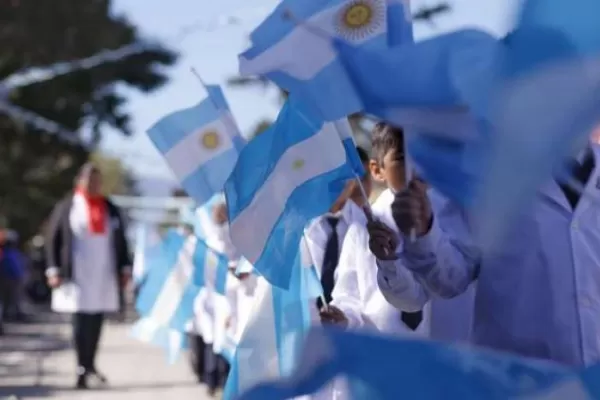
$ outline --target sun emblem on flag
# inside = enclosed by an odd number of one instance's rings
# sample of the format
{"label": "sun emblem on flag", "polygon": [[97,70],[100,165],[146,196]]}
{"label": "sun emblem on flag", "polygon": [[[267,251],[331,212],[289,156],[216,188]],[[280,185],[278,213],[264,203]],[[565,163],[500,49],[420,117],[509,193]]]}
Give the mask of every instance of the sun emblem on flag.
{"label": "sun emblem on flag", "polygon": [[352,41],[357,41],[368,37],[374,34],[386,21],[386,9],[384,0],[351,0],[340,10],[337,16],[336,30],[340,37]]}
{"label": "sun emblem on flag", "polygon": [[305,164],[305,161],[302,159],[297,159],[293,162],[292,167],[294,170],[298,170],[302,168]]}
{"label": "sun emblem on flag", "polygon": [[217,148],[219,146],[220,142],[219,136],[218,132],[214,131],[209,131],[204,133],[203,133],[201,137],[201,143],[202,147],[209,150],[213,150]]}

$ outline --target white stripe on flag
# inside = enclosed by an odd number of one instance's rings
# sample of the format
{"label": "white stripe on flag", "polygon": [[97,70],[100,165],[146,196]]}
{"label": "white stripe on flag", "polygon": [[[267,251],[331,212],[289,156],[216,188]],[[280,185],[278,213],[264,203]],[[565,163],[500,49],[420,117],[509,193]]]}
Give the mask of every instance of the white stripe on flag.
{"label": "white stripe on flag", "polygon": [[[310,180],[340,167],[346,163],[346,154],[337,132],[332,124],[325,124],[319,132],[309,138],[290,147],[280,158],[272,172],[263,185],[256,193],[252,201],[231,223],[230,233],[234,243],[244,247],[239,249],[253,265],[258,260],[272,231],[285,208],[287,202],[293,191],[300,186]],[[301,163],[300,168],[293,169],[296,163]],[[292,215],[285,218],[293,218]],[[260,224],[255,223],[260,220]]]}
{"label": "white stripe on flag", "polygon": [[280,377],[279,370],[279,361],[273,308],[272,287],[266,280],[261,280],[256,290],[254,305],[239,346],[236,352],[236,360],[238,364],[238,394],[260,382]]}
{"label": "white stripe on flag", "polygon": [[[334,7],[330,7],[325,9],[297,27],[281,40],[270,47],[253,59],[240,58],[240,72],[244,75],[251,75],[258,74],[277,68],[300,80],[307,80],[311,79],[336,58],[337,54],[332,47],[330,38],[335,36],[358,45],[386,32],[387,28],[385,0],[365,0],[372,9],[371,26],[366,26],[355,30],[343,27],[343,9],[353,4],[350,2],[344,2]],[[302,57],[302,62],[289,63],[288,61],[298,59],[298,48],[309,49],[306,57]]]}
{"label": "white stripe on flag", "polygon": [[185,242],[179,254],[176,264],[172,269],[163,285],[148,317],[159,326],[169,326],[170,321],[180,304],[181,299],[187,287],[190,283],[193,271],[193,261],[192,259],[197,240],[195,236],[190,236]]}
{"label": "white stripe on flag", "polygon": [[220,118],[210,123],[199,128],[194,132],[186,136],[165,154],[163,154],[168,164],[178,178],[184,178],[188,176],[192,173],[199,167],[219,155],[233,148],[231,135],[237,130],[232,131],[229,120],[233,120],[231,114],[227,112],[222,114]]}

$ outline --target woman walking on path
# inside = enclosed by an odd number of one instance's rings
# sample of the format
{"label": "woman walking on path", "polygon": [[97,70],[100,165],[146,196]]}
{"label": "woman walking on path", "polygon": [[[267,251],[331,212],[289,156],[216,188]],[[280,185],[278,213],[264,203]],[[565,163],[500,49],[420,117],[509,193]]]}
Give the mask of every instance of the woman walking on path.
{"label": "woman walking on path", "polygon": [[73,313],[73,336],[78,365],[76,387],[80,389],[88,388],[88,378],[92,377],[106,384],[106,378],[96,370],[95,361],[104,315],[119,311],[121,291],[129,281],[131,274],[131,262],[125,235],[125,226],[118,210],[109,200],[100,193],[102,177],[100,172],[93,164],[86,164],[81,170],[76,181],[75,190],[56,205],[49,222],[46,241],[47,275],[49,286],[53,288],[52,309],[57,312]]}

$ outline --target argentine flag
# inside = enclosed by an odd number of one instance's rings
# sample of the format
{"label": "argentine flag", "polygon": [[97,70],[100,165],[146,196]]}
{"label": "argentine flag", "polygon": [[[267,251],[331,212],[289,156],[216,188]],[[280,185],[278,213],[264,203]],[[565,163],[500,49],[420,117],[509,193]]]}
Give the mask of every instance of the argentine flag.
{"label": "argentine flag", "polygon": [[314,104],[327,121],[338,119],[362,110],[361,103],[343,66],[339,61],[331,39],[336,38],[364,49],[382,49],[403,42],[412,40],[412,27],[407,17],[409,10],[405,11],[401,0],[305,0],[301,1],[284,1],[251,35],[253,46],[240,56],[240,72],[243,76],[262,75],[273,81],[280,87],[301,98],[309,104]]}
{"label": "argentine flag", "polygon": [[205,241],[211,237],[217,234],[218,228],[213,218],[213,211],[216,206],[225,202],[225,197],[221,192],[213,196],[205,203],[199,206],[195,206],[182,210],[181,219],[187,224],[193,227],[194,233],[197,237]]}
{"label": "argentine flag", "polygon": [[288,287],[293,266],[304,227],[309,220],[326,212],[342,192],[346,182],[356,176],[355,165],[358,158],[355,148],[345,147],[340,139],[340,135],[334,123],[325,123],[305,110],[304,106],[292,97],[285,105],[271,128],[248,143],[241,153],[237,165],[225,185],[225,194],[227,199],[231,239],[237,250],[253,265],[256,270],[272,284],[284,288]]}
{"label": "argentine flag", "polygon": [[206,89],[208,93],[208,97],[195,106],[169,114],[160,120],[147,131],[151,140],[164,157],[172,170],[188,194],[201,205],[210,200],[214,194],[221,191],[224,183],[233,169],[239,153],[246,141],[241,137],[220,86],[208,85]]}
{"label": "argentine flag", "polygon": [[310,307],[322,293],[322,289],[304,240],[301,240],[299,251],[293,265],[290,285],[288,290],[275,287],[260,279],[256,292],[253,309],[232,359],[230,371],[224,393],[224,399],[228,400],[236,398],[246,390],[263,381],[291,375],[299,359],[300,353],[305,337],[311,326]]}
{"label": "argentine flag", "polygon": [[142,341],[167,347],[170,354],[177,353],[174,349],[183,344],[183,334],[187,323],[194,314],[194,301],[201,288],[205,286],[210,288],[221,294],[225,293],[225,289],[227,273],[227,260],[222,256],[211,249],[201,240],[192,235],[186,237],[172,233],[167,238],[161,249],[160,253],[154,254],[153,267],[149,272],[139,294],[136,306],[141,318],[135,325],[132,331],[132,335]]}

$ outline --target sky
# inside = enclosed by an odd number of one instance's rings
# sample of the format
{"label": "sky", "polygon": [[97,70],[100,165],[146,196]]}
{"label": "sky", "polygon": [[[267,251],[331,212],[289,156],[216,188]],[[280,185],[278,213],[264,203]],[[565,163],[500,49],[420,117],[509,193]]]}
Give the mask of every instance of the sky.
{"label": "sky", "polygon": [[[195,104],[204,98],[205,93],[199,81],[191,72],[191,68],[195,68],[206,83],[213,84],[224,84],[228,79],[237,75],[237,55],[249,46],[248,35],[277,4],[276,0],[114,0],[114,13],[125,16],[138,27],[144,37],[161,40],[164,44],[179,52],[180,56],[177,64],[166,71],[170,81],[163,87],[149,95],[126,89],[129,100],[127,108],[132,117],[134,137],[122,138],[116,131],[107,131],[102,146],[103,150],[122,159],[139,178],[174,180],[173,176],[145,134],[147,128],[163,116],[173,111]],[[480,28],[501,36],[509,29],[518,0],[447,0],[453,11],[436,20],[435,24],[421,23],[415,26],[415,36],[417,40],[467,26]],[[275,90],[265,91],[261,89],[235,89],[225,86],[224,90],[230,106],[242,132],[247,133],[262,119],[275,117],[278,110]],[[440,4],[441,0],[411,0],[413,12],[421,7]],[[198,27],[183,35],[182,29],[192,26]]]}

